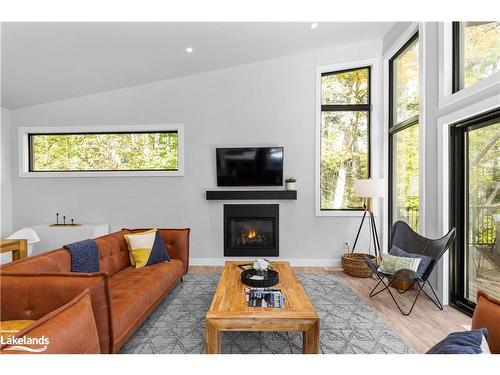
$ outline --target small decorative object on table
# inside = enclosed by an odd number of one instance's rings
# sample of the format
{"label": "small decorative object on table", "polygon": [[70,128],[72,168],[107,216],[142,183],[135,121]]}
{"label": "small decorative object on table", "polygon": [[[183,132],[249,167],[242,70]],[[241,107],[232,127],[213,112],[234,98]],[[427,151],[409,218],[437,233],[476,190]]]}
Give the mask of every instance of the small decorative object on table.
{"label": "small decorative object on table", "polygon": [[258,259],[253,262],[253,267],[245,269],[241,274],[241,282],[246,285],[256,287],[269,287],[275,285],[279,282],[279,275],[277,271],[272,270],[272,265],[267,260],[263,259]]}
{"label": "small decorative object on table", "polygon": [[296,190],[296,183],[297,179],[294,177],[289,177],[285,179],[286,187],[287,190]]}
{"label": "small decorative object on table", "polygon": [[81,224],[74,223],[74,219],[71,219],[71,223],[66,223],[66,216],[63,216],[63,222],[61,225],[59,222],[59,213],[56,213],[56,223],[48,225],[51,227],[72,227],[81,226]]}

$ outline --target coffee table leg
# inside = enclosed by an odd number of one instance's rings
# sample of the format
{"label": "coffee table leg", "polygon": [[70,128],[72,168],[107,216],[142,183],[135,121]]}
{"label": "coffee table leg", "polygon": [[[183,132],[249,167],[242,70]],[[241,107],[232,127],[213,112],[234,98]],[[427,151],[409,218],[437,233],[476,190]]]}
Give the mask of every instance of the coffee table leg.
{"label": "coffee table leg", "polygon": [[319,354],[319,320],[316,320],[307,330],[303,332],[303,354]]}
{"label": "coffee table leg", "polygon": [[221,334],[213,323],[208,320],[206,322],[206,354],[221,354],[221,337],[220,339]]}

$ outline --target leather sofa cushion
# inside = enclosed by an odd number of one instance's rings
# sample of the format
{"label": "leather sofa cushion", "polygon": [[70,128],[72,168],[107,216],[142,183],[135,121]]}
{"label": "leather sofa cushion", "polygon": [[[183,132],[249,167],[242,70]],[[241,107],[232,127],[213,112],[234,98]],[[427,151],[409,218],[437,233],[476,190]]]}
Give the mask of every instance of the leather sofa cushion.
{"label": "leather sofa cushion", "polygon": [[107,272],[110,277],[124,269],[130,265],[129,251],[124,235],[130,232],[127,230],[123,230],[96,238],[95,240],[99,249],[100,257],[100,272]]}
{"label": "leather sofa cushion", "polygon": [[[86,289],[71,301],[36,321],[17,333],[16,337],[38,338],[45,336],[49,341],[46,350],[40,353],[47,354],[97,354],[101,353],[99,343],[99,339],[92,309],[90,297],[90,291]],[[9,350],[9,345],[2,345],[2,354],[26,354],[27,352],[23,350]]]}
{"label": "leather sofa cushion", "polygon": [[496,354],[500,354],[500,300],[496,299],[481,291],[478,290],[477,303],[472,320],[471,328],[474,329],[486,328],[488,331],[488,343],[491,353]]}
{"label": "leather sofa cushion", "polygon": [[165,263],[159,263],[149,266],[137,269],[132,265],[115,274],[109,281],[111,300],[113,325],[115,342],[121,342],[145,317],[150,309],[166,291],[170,290],[175,283],[183,276],[183,263],[177,259],[173,259]]}

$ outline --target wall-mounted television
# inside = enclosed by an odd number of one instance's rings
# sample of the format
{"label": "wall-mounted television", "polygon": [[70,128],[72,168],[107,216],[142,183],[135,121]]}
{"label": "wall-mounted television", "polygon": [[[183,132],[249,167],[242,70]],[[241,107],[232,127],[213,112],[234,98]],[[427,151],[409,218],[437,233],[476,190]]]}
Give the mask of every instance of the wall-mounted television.
{"label": "wall-mounted television", "polygon": [[225,187],[234,186],[283,186],[283,147],[247,147],[245,148],[216,148],[216,154],[217,176],[217,186]]}

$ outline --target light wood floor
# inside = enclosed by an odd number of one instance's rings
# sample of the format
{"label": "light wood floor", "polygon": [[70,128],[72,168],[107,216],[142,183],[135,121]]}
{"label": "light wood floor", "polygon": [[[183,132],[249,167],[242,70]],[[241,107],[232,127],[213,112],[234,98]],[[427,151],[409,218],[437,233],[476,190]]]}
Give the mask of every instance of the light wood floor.
{"label": "light wood floor", "polygon": [[[444,311],[439,311],[425,295],[420,297],[411,315],[406,317],[401,314],[386,291],[372,298],[367,295],[376,283],[376,279],[364,278],[354,278],[343,273],[341,269],[331,268],[303,267],[294,267],[295,272],[308,273],[332,273],[338,276],[365,302],[369,305],[385,320],[388,325],[419,353],[423,353],[451,332],[459,331],[471,324],[471,318],[450,306],[445,306]],[[223,268],[219,267],[192,266],[189,270],[190,273],[220,273]],[[416,293],[412,291],[402,295],[398,295],[402,304],[409,307]]]}

